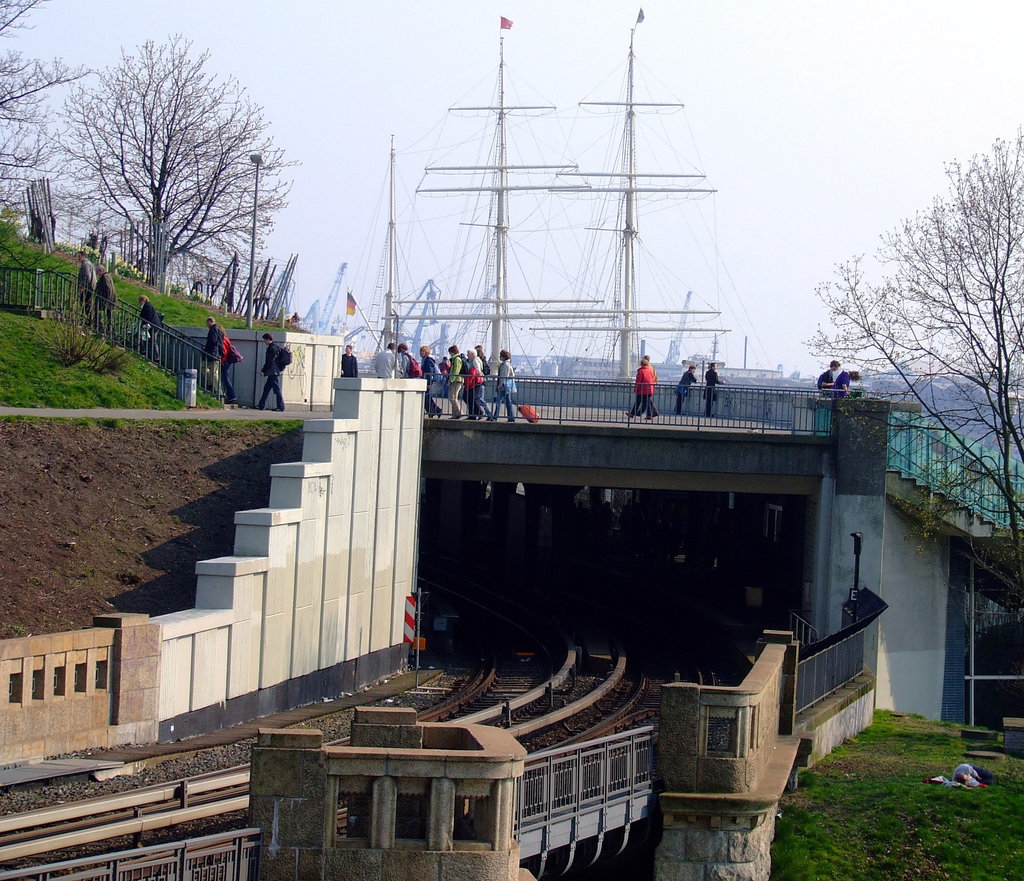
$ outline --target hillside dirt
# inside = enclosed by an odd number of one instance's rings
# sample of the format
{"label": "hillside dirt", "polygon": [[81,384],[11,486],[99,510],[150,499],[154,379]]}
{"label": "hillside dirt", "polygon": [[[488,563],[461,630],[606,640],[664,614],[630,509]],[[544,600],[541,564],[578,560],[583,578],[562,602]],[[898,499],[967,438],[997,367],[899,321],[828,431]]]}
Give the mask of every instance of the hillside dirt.
{"label": "hillside dirt", "polygon": [[91,625],[93,616],[114,611],[160,614],[193,607],[196,561],[233,553],[235,511],[268,505],[271,463],[301,460],[301,430],[283,432],[279,424],[257,423],[226,427],[219,423],[187,422],[106,424],[48,420],[0,421],[0,638],[64,631]]}

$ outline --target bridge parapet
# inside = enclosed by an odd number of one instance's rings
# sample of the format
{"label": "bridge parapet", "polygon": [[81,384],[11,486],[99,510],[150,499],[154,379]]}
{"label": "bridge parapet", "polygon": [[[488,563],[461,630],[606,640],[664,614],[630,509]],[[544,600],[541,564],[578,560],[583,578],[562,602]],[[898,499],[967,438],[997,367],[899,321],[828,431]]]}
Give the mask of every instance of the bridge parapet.
{"label": "bridge parapet", "polygon": [[773,836],[775,811],[796,760],[799,739],[790,735],[793,724],[793,681],[797,660],[797,646],[791,634],[767,633],[753,668],[739,686],[705,686],[695,683],[674,683],[663,686],[658,766],[666,788],[660,799],[664,820],[664,834],[655,859],[655,879],[662,881],[710,877],[754,881],[770,877],[770,844]]}
{"label": "bridge parapet", "polygon": [[475,881],[528,881],[534,876],[519,869],[519,845],[512,836],[515,782],[523,773],[525,750],[507,732],[489,727],[416,723],[414,710],[357,708],[350,747],[324,747],[320,731],[262,730],[252,756],[251,809],[252,822],[262,828],[261,877],[272,879],[358,879],[377,881],[394,878],[463,878]]}

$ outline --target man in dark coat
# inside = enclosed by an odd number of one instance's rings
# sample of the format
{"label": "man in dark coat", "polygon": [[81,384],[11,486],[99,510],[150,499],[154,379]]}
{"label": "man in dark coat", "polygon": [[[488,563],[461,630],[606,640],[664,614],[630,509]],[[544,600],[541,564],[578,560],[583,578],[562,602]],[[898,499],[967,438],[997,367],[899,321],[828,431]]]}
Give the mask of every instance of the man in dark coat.
{"label": "man in dark coat", "polygon": [[717,372],[715,363],[712,361],[709,365],[704,377],[705,383],[704,395],[705,399],[705,416],[709,419],[712,415],[713,403],[717,400],[717,385],[725,383],[720,378]]}
{"label": "man in dark coat", "polygon": [[268,332],[263,334],[262,339],[266,346],[265,362],[260,373],[267,378],[261,397],[257,405],[257,409],[261,410],[265,409],[271,390],[275,395],[277,403],[276,411],[285,411],[285,404],[281,387],[280,375],[282,371],[278,364],[278,358],[281,347],[274,342],[272,334]]}
{"label": "man in dark coat", "polygon": [[209,316],[207,320],[208,332],[204,347],[205,365],[205,388],[215,395],[220,383],[217,367],[222,361],[224,354],[224,331],[217,323],[215,317]]}
{"label": "man in dark coat", "polygon": [[78,257],[80,266],[77,281],[78,290],[85,323],[91,325],[92,319],[93,298],[97,283],[97,277],[95,268],[84,250],[79,250]]}
{"label": "man in dark coat", "polygon": [[341,377],[354,378],[358,377],[358,362],[356,357],[353,353],[353,349],[352,345],[346,345],[345,350],[341,360]]}
{"label": "man in dark coat", "polygon": [[97,322],[101,330],[107,335],[111,333],[113,325],[113,311],[117,301],[116,290],[111,277],[104,266],[100,264],[97,268],[96,298],[97,312]]}
{"label": "man in dark coat", "polygon": [[145,355],[148,348],[148,358],[159,363],[160,355],[159,346],[156,337],[158,328],[163,325],[155,308],[145,294],[139,296],[140,318],[140,326],[139,331],[141,344],[140,349]]}

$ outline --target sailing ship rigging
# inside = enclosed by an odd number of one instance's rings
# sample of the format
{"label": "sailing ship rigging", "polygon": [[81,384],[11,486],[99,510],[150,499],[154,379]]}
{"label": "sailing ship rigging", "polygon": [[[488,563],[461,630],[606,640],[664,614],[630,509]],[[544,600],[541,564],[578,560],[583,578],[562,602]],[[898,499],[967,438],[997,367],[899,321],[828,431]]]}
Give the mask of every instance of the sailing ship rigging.
{"label": "sailing ship rigging", "polygon": [[[631,376],[636,366],[642,334],[722,334],[727,329],[688,322],[691,317],[718,317],[718,310],[689,310],[689,295],[683,308],[641,308],[637,295],[638,197],[647,195],[700,197],[714,192],[701,173],[667,173],[638,171],[636,136],[638,113],[683,105],[637,101],[634,91],[634,27],[630,34],[625,93],[622,101],[581,102],[579,106],[614,108],[623,114],[621,161],[618,171],[581,172],[575,163],[543,164],[510,163],[508,126],[512,115],[550,113],[555,107],[541,104],[511,104],[507,102],[504,33],[500,40],[496,99],[490,105],[452,108],[453,112],[465,111],[492,114],[496,125],[490,161],[484,164],[428,165],[417,195],[475,194],[489,197],[486,224],[491,244],[486,266],[491,282],[483,297],[431,297],[429,316],[413,314],[420,297],[402,302],[396,291],[393,154],[388,256],[388,292],[384,300],[383,329],[388,340],[396,337],[399,321],[416,323],[422,333],[424,320],[441,324],[443,339],[449,323],[488,324],[491,358],[510,345],[510,327],[522,327],[532,333],[584,334],[592,340],[599,334],[612,341],[614,370],[621,377]],[[547,297],[532,291],[528,297],[510,295],[508,272],[510,199],[524,192],[545,193],[555,197],[613,194],[619,201],[616,233],[618,250],[617,275],[610,298],[573,290],[571,297]],[[451,185],[434,184],[440,175],[473,176],[473,182]]]}

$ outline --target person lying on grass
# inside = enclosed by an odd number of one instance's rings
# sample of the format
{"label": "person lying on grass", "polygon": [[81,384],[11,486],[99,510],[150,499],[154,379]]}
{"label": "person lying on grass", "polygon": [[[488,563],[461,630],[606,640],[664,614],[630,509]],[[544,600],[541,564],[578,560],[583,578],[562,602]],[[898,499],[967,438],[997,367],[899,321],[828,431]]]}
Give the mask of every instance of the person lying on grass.
{"label": "person lying on grass", "polygon": [[923,782],[939,784],[950,786],[962,786],[970,788],[979,787],[986,787],[994,783],[994,773],[979,766],[963,763],[955,768],[951,779],[941,776],[925,778]]}

